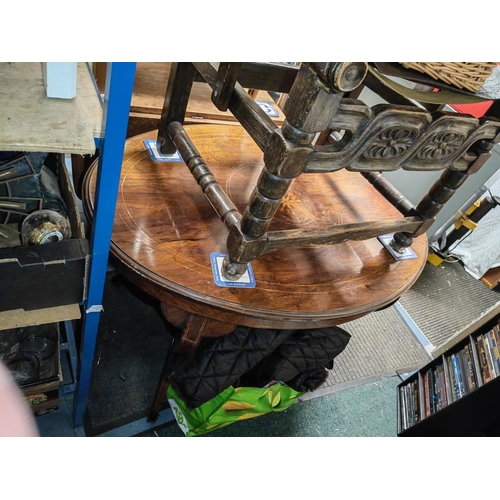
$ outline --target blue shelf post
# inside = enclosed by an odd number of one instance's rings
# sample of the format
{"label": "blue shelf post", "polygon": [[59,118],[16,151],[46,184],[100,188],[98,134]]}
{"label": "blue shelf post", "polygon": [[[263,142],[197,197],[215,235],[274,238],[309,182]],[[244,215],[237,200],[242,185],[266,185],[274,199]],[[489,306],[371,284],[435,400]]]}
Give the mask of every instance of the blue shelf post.
{"label": "blue shelf post", "polygon": [[80,353],[81,353],[76,391],[74,398],[74,420],[75,428],[82,428],[90,385],[103,294],[113,224],[127,129],[135,72],[136,63],[108,63],[106,81],[103,120],[103,137],[99,143],[99,156],[92,229],[90,242],[91,254],[88,294],[84,307]]}

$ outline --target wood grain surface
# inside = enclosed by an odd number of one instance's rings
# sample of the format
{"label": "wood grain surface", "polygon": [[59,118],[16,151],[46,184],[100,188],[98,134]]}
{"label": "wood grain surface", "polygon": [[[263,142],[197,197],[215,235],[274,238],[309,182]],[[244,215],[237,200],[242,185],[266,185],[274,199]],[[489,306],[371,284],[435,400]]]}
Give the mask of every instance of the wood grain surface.
{"label": "wood grain surface", "polygon": [[[167,62],[138,62],[136,68],[134,88],[131,104],[131,112],[161,115],[169,76],[171,63]],[[212,91],[207,83],[194,82],[185,118],[201,118],[209,120],[237,121],[229,111],[224,112],[218,110],[211,100]],[[274,109],[279,113],[279,117],[273,118],[276,124],[282,124],[285,118],[283,114],[267,92],[259,91],[254,98],[256,100],[271,103]]]}
{"label": "wood grain surface", "polygon": [[[185,311],[228,323],[269,328],[310,328],[344,323],[392,303],[417,280],[426,262],[427,240],[425,235],[415,239],[412,247],[419,258],[396,262],[376,238],[327,246],[286,248],[274,251],[252,262],[257,287],[242,289],[215,286],[210,261],[211,252],[225,252],[228,232],[213,210],[184,163],[152,162],[144,145],[144,139],[156,139],[155,131],[131,138],[126,142],[111,248],[118,269],[147,292],[161,300]],[[270,230],[300,229],[329,224],[400,218],[401,214],[359,174],[342,170],[329,174],[306,174],[294,180],[277,213]],[[262,167],[262,153],[242,128],[225,125],[187,125],[186,129],[207,164],[241,213],[245,209]],[[92,217],[97,162],[93,164],[84,184],[84,205],[88,218]]]}
{"label": "wood grain surface", "polygon": [[496,287],[500,282],[500,267],[496,267],[490,269],[485,273],[481,279],[483,283],[485,283],[488,288],[492,289]]}

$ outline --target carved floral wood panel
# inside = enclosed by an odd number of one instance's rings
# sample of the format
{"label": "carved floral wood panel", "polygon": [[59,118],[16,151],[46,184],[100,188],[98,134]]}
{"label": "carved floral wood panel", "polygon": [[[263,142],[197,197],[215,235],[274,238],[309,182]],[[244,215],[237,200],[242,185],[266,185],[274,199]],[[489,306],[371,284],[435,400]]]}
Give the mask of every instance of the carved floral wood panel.
{"label": "carved floral wood panel", "polygon": [[441,112],[433,114],[415,107],[380,105],[370,108],[359,101],[344,100],[340,106],[339,111],[330,126],[333,130],[343,133],[343,137],[336,143],[326,146],[316,146],[306,172],[319,172],[334,171],[343,168],[354,171],[392,171],[401,168],[408,170],[439,170],[447,168],[454,170],[465,171],[476,156],[469,150],[476,141],[494,139],[500,131],[500,123],[484,119],[479,120],[473,117]]}

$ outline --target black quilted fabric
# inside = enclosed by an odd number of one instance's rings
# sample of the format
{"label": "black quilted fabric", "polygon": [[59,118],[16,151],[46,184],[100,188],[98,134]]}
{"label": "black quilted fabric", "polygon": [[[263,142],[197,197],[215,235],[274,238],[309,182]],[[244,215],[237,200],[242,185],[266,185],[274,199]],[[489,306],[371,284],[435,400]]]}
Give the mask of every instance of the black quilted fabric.
{"label": "black quilted fabric", "polygon": [[304,330],[274,330],[237,327],[231,334],[213,339],[204,339],[191,359],[180,359],[173,368],[169,377],[176,391],[190,409],[194,409],[217,395],[231,385],[262,387],[274,380],[282,381],[299,391],[313,390],[323,383],[327,375],[325,366],[332,367],[332,360],[345,348],[351,336],[339,327]]}
{"label": "black quilted fabric", "polygon": [[287,385],[293,389],[299,392],[310,392],[315,390],[321,386],[326,380],[328,376],[328,370],[324,367],[320,368],[303,373],[299,374],[287,382]]}
{"label": "black quilted fabric", "polygon": [[190,409],[194,409],[212,398],[238,381],[240,377],[268,355],[296,331],[294,330],[275,330],[238,327],[230,334],[222,337],[211,339],[204,339],[200,344],[193,357],[189,360],[181,359],[174,366],[169,376],[170,380],[176,391]]}
{"label": "black quilted fabric", "polygon": [[[262,387],[271,381],[276,380],[285,382],[295,389],[299,383],[303,384],[299,390],[305,391],[308,387],[313,387],[312,391],[321,385],[326,377],[324,367],[330,365],[332,360],[342,352],[350,340],[350,334],[339,327],[324,328],[298,331],[284,342],[268,356],[260,362],[241,379],[241,385]],[[311,385],[313,381],[320,382],[315,387]],[[307,380],[306,373],[309,377],[309,384]]]}

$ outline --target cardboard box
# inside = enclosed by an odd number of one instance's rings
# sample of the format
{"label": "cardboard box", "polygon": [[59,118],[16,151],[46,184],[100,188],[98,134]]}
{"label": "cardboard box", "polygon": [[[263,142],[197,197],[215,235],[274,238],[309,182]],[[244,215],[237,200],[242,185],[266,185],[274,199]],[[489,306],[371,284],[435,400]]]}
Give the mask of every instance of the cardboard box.
{"label": "cardboard box", "polygon": [[64,155],[58,155],[58,183],[62,197],[67,207],[72,233],[72,239],[41,245],[0,249],[0,273],[2,277],[0,281],[0,312],[21,309],[26,311],[81,303],[86,298],[88,266],[90,257],[89,242],[85,239],[83,225],[80,218],[74,190],[70,181],[68,171],[64,164]]}

